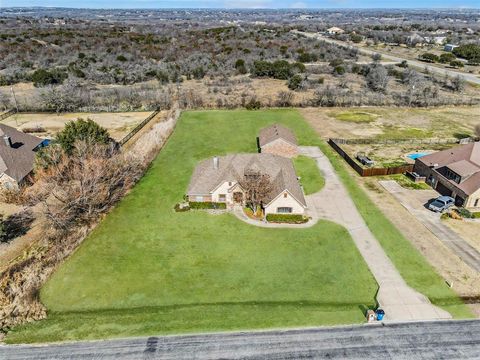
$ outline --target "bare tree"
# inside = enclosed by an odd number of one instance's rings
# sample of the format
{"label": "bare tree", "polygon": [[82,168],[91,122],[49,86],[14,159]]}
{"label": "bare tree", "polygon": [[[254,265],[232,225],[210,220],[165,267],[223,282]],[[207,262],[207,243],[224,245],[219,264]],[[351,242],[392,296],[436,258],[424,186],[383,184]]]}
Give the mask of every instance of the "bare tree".
{"label": "bare tree", "polygon": [[280,91],[277,95],[276,105],[280,107],[288,107],[292,106],[294,96],[293,92],[287,91]]}
{"label": "bare tree", "polygon": [[263,174],[257,171],[251,171],[247,169],[243,180],[239,182],[245,193],[245,199],[247,206],[250,206],[255,213],[268,198],[273,189],[273,185],[268,174]]}
{"label": "bare tree", "polygon": [[476,125],[474,129],[474,132],[477,138],[480,138],[480,123]]}
{"label": "bare tree", "polygon": [[381,92],[385,92],[387,88],[389,79],[387,70],[382,65],[374,64],[370,66],[368,73],[366,77],[367,86],[374,91]]}

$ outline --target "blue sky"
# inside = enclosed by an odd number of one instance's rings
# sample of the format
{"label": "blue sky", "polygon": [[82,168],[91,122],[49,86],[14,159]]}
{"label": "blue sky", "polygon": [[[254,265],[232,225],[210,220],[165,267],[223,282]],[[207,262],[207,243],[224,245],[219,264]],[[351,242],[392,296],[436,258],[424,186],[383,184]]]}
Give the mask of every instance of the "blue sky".
{"label": "blue sky", "polygon": [[169,0],[165,1],[145,0],[84,0],[80,1],[76,0],[0,0],[0,7],[27,6],[46,6],[69,7],[96,8],[361,8],[396,8],[400,7],[405,8],[476,8],[480,7],[480,0],[405,0],[401,1],[377,0],[322,0],[318,1],[312,0],[201,0]]}

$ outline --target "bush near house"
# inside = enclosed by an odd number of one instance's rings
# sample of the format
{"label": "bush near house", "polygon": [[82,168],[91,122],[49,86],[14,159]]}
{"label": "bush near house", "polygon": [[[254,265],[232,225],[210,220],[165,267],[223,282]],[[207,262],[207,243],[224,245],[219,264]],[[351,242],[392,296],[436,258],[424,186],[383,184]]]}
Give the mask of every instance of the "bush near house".
{"label": "bush near house", "polygon": [[302,215],[296,214],[267,214],[266,219],[269,222],[282,223],[286,223],[297,224],[306,223],[308,220],[308,218]]}
{"label": "bush near house", "polygon": [[211,202],[189,202],[190,209],[226,209],[226,205],[225,203]]}

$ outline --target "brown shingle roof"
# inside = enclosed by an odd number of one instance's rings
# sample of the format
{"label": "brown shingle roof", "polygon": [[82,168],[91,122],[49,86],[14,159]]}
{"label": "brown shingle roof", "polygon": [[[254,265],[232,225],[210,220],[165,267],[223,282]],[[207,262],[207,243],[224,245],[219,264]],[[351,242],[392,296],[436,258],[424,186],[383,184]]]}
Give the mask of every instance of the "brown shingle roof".
{"label": "brown shingle roof", "polygon": [[[21,182],[33,169],[35,154],[34,149],[43,142],[43,139],[24,133],[4,124],[0,124],[0,173],[4,173],[18,182]],[[11,146],[6,144],[5,136],[9,137],[11,142]]]}
{"label": "brown shingle roof", "polygon": [[259,142],[260,148],[267,144],[278,139],[282,139],[294,145],[298,145],[296,137],[293,131],[281,125],[277,124],[270,125],[272,126],[261,129],[259,133]]}
{"label": "brown shingle roof", "polygon": [[434,167],[435,169],[439,169],[443,167],[447,167],[462,177],[462,180],[460,184],[454,183],[452,180],[452,184],[464,192],[465,194],[470,195],[480,189],[480,142],[475,142],[430,154],[422,157],[416,160],[430,167]]}
{"label": "brown shingle roof", "polygon": [[228,181],[239,182],[247,171],[259,171],[264,174],[268,174],[273,184],[273,190],[269,197],[268,201],[272,200],[287,189],[297,201],[306,207],[306,203],[303,192],[298,182],[293,163],[290,159],[276,155],[260,153],[261,154],[234,154],[223,156],[218,158],[218,169],[214,168],[213,157],[200,162],[195,169],[190,182],[187,192],[190,195],[202,195],[209,194],[221,184]]}

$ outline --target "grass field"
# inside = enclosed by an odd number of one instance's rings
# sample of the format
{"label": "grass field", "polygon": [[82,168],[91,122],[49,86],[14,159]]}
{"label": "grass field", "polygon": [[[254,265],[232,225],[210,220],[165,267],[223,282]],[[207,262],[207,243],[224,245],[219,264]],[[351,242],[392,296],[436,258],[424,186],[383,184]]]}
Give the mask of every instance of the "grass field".
{"label": "grass field", "polygon": [[320,173],[317,165],[314,159],[306,156],[300,155],[293,160],[295,168],[297,174],[300,178],[300,182],[303,187],[304,191],[306,195],[312,194],[321,190],[324,185],[324,180]]}
{"label": "grass field", "polygon": [[[268,111],[226,111],[188,112],[183,114],[174,133],[146,175],[127,197],[104,220],[71,258],[54,275],[41,290],[41,299],[48,309],[48,319],[14,329],[7,337],[7,342],[36,342],[207,331],[324,325],[363,322],[363,310],[374,305],[377,285],[345,229],[333,223],[321,221],[313,227],[302,229],[266,229],[245,224],[230,214],[212,215],[202,212],[175,213],[172,208],[182,198],[194,167],[200,159],[232,152],[255,152],[258,129],[278,121],[294,130],[301,145],[319,144],[318,138],[296,110],[272,110]],[[300,160],[300,173],[312,175],[312,163]],[[322,184],[310,180],[303,185],[312,192]]]}

